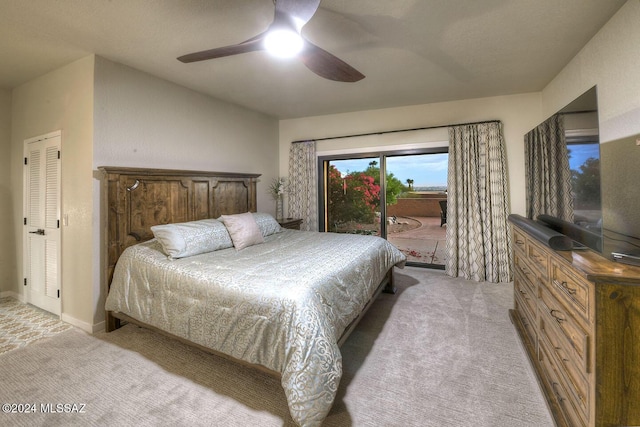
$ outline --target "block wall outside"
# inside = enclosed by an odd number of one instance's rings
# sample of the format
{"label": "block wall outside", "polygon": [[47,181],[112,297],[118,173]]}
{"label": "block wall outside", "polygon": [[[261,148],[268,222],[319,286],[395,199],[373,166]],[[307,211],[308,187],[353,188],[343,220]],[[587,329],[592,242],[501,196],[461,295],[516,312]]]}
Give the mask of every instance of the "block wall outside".
{"label": "block wall outside", "polygon": [[387,206],[387,215],[390,216],[425,217],[440,217],[440,208],[439,201],[448,199],[445,194],[438,194],[436,195],[428,195],[434,197],[408,198],[399,198],[396,204]]}

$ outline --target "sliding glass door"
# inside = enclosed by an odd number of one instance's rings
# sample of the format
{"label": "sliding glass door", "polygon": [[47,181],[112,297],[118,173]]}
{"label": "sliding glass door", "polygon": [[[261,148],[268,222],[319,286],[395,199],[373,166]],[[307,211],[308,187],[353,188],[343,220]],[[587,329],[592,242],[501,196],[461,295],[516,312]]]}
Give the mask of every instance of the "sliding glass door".
{"label": "sliding glass door", "polygon": [[404,153],[383,153],[341,156],[321,157],[319,167],[322,175],[320,188],[321,212],[320,228],[324,231],[359,234],[376,235],[387,239],[406,255],[409,264],[440,268],[444,267],[446,223],[446,189],[448,154],[445,149]]}

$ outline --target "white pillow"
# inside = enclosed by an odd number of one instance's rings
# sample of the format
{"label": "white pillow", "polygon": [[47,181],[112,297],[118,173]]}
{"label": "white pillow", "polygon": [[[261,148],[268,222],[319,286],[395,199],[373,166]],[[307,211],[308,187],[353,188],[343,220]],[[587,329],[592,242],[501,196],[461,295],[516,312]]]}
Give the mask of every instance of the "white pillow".
{"label": "white pillow", "polygon": [[262,243],[264,242],[263,236],[251,212],[245,212],[247,213],[232,215],[222,215],[220,219],[226,227],[236,250],[241,250],[249,246]]}
{"label": "white pillow", "polygon": [[219,221],[215,219],[207,219],[196,221],[152,226],[151,229],[154,235],[161,245],[165,254],[172,259],[182,258],[199,254],[232,247],[233,243],[225,226]]}
{"label": "white pillow", "polygon": [[270,214],[264,213],[253,213],[253,216],[264,238],[265,237],[279,232],[283,229],[278,222]]}

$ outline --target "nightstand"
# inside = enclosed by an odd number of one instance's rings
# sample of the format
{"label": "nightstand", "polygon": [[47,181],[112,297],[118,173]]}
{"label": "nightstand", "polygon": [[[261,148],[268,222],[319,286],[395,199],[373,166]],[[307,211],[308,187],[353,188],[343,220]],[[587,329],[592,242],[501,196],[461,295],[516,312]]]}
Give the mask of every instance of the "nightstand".
{"label": "nightstand", "polygon": [[300,226],[302,222],[302,219],[290,218],[282,218],[277,220],[281,227],[289,229],[300,230]]}

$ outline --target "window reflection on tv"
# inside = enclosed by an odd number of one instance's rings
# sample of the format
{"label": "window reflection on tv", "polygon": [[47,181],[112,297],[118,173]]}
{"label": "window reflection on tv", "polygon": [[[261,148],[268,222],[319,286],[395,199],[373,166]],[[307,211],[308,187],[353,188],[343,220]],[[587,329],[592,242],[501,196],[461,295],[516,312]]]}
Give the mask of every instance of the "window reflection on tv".
{"label": "window reflection on tv", "polygon": [[569,163],[571,174],[573,195],[574,217],[574,223],[590,230],[599,232],[601,227],[601,214],[600,167],[600,149],[597,135],[593,140],[589,141],[572,142],[568,139],[567,144],[567,148],[569,155]]}

